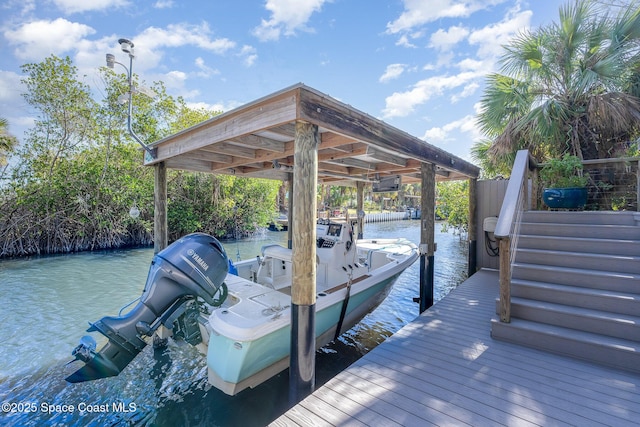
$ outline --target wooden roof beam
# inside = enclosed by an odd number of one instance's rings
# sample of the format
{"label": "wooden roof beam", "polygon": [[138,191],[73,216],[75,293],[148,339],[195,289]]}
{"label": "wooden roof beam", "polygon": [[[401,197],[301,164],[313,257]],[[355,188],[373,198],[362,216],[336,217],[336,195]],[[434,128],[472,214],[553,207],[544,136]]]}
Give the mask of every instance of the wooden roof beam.
{"label": "wooden roof beam", "polygon": [[332,150],[331,151],[327,150],[322,151],[318,153],[318,157],[319,161],[328,161],[340,159],[344,158],[348,158],[360,155],[366,154],[367,149],[366,146],[364,146],[348,151],[336,152]]}
{"label": "wooden roof beam", "polygon": [[370,148],[367,154],[372,157],[378,160],[395,165],[403,167],[407,167],[407,159],[379,150],[374,149]]}
{"label": "wooden roof beam", "polygon": [[331,132],[325,132],[321,134],[321,141],[318,148],[321,149],[341,147],[341,146],[350,145],[358,142],[357,140],[338,134]]}
{"label": "wooden roof beam", "polygon": [[[219,163],[214,163],[212,166],[212,171],[216,171],[227,168],[233,168],[242,166],[253,163],[262,162],[271,162],[274,160],[279,160],[289,156],[293,156],[293,148],[292,146],[293,142],[289,143],[286,143],[286,148],[284,153],[273,152],[264,150],[256,150],[256,155],[254,159],[243,159],[235,158],[233,163],[229,164]],[[291,148],[288,146],[291,145]]]}
{"label": "wooden roof beam", "polygon": [[435,170],[436,175],[439,175],[444,177],[448,177],[450,176],[450,172],[447,170],[439,168],[436,168],[436,172]]}
{"label": "wooden roof beam", "polygon": [[292,140],[295,138],[295,123],[285,123],[275,127],[269,128],[268,131],[275,134],[286,137]]}
{"label": "wooden roof beam", "polygon": [[334,163],[361,168],[362,169],[376,171],[376,164],[353,158],[351,154],[348,158],[338,158],[330,160]]}
{"label": "wooden roof beam", "polygon": [[369,144],[425,162],[433,163],[437,166],[450,167],[469,177],[478,177],[480,169],[476,166],[443,150],[398,129],[392,127],[379,120],[358,111],[340,102],[318,92],[300,87],[299,92],[298,119],[314,123],[323,128],[330,129],[358,140],[365,141]]}
{"label": "wooden roof beam", "polygon": [[207,146],[202,148],[203,151],[207,151],[215,153],[226,154],[231,156],[244,158],[251,159],[255,159],[256,155],[255,149],[244,147],[245,146],[234,145],[227,142],[223,142]]}
{"label": "wooden roof beam", "polygon": [[350,168],[343,166],[328,163],[322,162],[319,161],[318,165],[318,169],[319,173],[326,171],[337,173],[340,173],[346,175],[350,174]]}
{"label": "wooden roof beam", "polygon": [[421,162],[417,160],[413,159],[407,159],[404,167],[399,167],[398,165],[387,163],[380,163],[376,164],[376,172],[385,172],[394,173],[399,170],[420,170],[421,166]]}
{"label": "wooden roof beam", "polygon": [[282,153],[285,151],[285,142],[279,141],[261,136],[250,134],[248,135],[240,136],[227,139],[230,141],[251,148],[260,149]]}
{"label": "wooden roof beam", "polygon": [[211,162],[230,163],[234,162],[233,156],[221,154],[203,150],[198,150],[184,153],[179,157],[199,160],[203,160]]}
{"label": "wooden roof beam", "polygon": [[[212,118],[192,127],[152,143],[151,147],[157,147],[157,156],[151,160],[145,159],[144,165],[154,164],[192,150],[199,149],[217,143],[230,140],[250,134],[258,129],[265,129],[294,121],[297,117],[298,91],[284,91],[274,95],[258,100],[243,107],[235,109]],[[267,148],[265,147],[249,147],[253,148]]]}
{"label": "wooden roof beam", "polygon": [[174,157],[165,161],[167,168],[185,170],[191,171],[211,173],[212,171],[212,163],[207,161],[187,158],[183,157]]}

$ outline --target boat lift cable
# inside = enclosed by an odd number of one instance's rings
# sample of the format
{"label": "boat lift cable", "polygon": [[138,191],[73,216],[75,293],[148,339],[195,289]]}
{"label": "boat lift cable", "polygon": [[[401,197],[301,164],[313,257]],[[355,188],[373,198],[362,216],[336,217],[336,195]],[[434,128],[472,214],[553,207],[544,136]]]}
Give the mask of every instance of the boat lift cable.
{"label": "boat lift cable", "polygon": [[[348,279],[346,287],[346,294],[343,302],[339,319],[336,328],[334,339],[334,341],[338,339],[341,334],[342,325],[346,316],[346,313],[350,297],[351,290],[351,286],[353,282],[353,269],[349,268]],[[349,249],[353,249],[353,260],[352,264],[354,264],[357,252],[357,240],[353,240],[353,231],[351,228],[350,232],[351,242],[354,242]]]}
{"label": "boat lift cable", "polygon": [[241,261],[241,259],[239,247],[239,241],[241,236],[240,229],[238,222],[236,217],[235,237],[236,243],[236,260],[237,262]]}

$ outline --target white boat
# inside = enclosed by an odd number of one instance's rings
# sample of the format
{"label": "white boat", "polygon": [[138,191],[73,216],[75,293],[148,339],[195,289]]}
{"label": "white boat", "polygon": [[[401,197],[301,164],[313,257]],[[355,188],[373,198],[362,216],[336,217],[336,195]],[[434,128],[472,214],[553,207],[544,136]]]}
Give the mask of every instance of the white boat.
{"label": "white boat", "polygon": [[[255,387],[289,366],[291,320],[292,250],[276,245],[263,247],[261,256],[231,265],[221,244],[211,236],[197,233],[180,239],[155,256],[142,296],[136,307],[124,316],[101,318],[87,330],[100,332],[110,339],[100,351],[95,352],[95,341],[84,338],[72,354],[86,364],[66,379],[71,382],[79,382],[117,375],[152,338],[157,342],[167,338],[182,339],[199,348],[207,357],[209,383],[232,396],[248,387]],[[419,257],[416,245],[404,239],[381,239],[355,240],[351,223],[319,220],[317,225],[316,290],[316,348],[321,347],[357,323],[384,299],[398,276]]]}

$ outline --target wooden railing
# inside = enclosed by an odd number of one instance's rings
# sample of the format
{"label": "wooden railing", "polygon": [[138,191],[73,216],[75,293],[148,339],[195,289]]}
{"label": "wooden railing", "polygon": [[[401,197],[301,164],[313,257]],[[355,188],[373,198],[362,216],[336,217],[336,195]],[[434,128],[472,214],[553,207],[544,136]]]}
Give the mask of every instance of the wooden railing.
{"label": "wooden railing", "polygon": [[[512,265],[514,261],[519,233],[520,219],[524,210],[542,206],[539,192],[538,171],[544,164],[538,165],[526,149],[517,153],[494,234],[499,241],[499,260],[500,300],[499,315],[502,322],[510,322],[511,300],[510,294]],[[592,178],[588,208],[594,210],[640,210],[640,157],[587,160],[583,162],[585,170]]]}
{"label": "wooden railing", "polygon": [[501,322],[510,322],[511,314],[511,270],[515,255],[521,218],[523,211],[531,206],[532,200],[529,189],[530,185],[529,178],[531,177],[533,182],[537,182],[537,164],[527,150],[521,150],[517,153],[509,182],[496,226],[494,234],[499,241],[499,265],[500,299],[499,315]]}

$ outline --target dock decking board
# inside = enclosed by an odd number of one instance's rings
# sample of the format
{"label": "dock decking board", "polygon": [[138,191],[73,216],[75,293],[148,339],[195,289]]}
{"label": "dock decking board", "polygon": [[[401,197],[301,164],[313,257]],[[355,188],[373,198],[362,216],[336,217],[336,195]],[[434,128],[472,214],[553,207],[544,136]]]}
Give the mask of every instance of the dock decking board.
{"label": "dock decking board", "polygon": [[490,337],[490,319],[495,316],[495,299],[498,294],[498,275],[496,271],[481,270],[420,316],[331,380],[274,422],[275,426],[337,425],[404,425],[464,425],[553,426],[560,425],[601,426],[637,426],[640,419],[640,375],[495,340]]}

